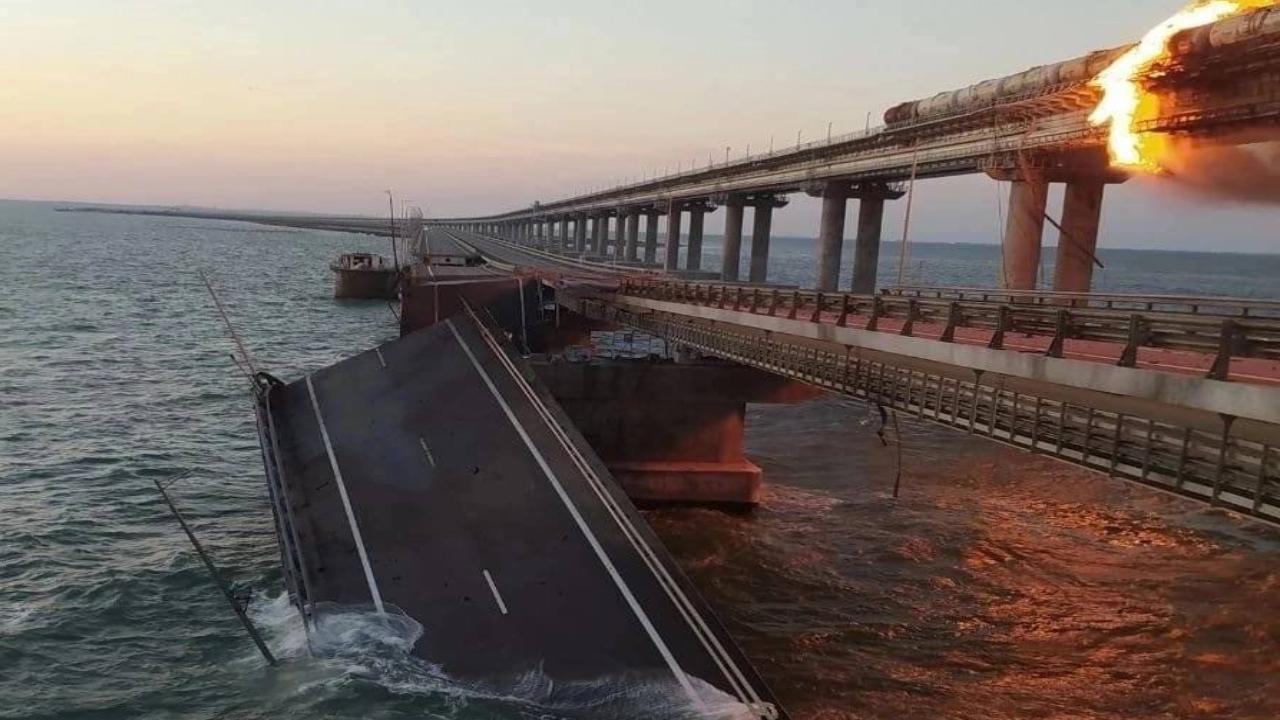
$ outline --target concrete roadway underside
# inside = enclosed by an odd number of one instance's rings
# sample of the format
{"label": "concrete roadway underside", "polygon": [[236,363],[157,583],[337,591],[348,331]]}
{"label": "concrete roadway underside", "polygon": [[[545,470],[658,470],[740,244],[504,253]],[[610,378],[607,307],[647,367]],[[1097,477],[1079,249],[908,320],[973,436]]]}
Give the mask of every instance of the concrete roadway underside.
{"label": "concrete roadway underside", "polygon": [[750,705],[754,717],[777,717],[775,700],[602,465],[528,367],[473,315],[466,312],[430,329],[417,332],[292,383],[271,388],[267,402],[286,508],[292,514],[308,603],[396,607],[423,624],[425,633],[412,652],[457,678],[498,684],[538,670],[558,684],[624,677],[672,684],[670,695],[698,708],[734,700]]}

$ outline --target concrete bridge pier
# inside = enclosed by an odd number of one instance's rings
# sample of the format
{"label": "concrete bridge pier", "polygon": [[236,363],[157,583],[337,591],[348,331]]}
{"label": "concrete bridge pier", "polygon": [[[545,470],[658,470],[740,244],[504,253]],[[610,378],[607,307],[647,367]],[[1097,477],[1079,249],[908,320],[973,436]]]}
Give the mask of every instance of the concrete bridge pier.
{"label": "concrete bridge pier", "polygon": [[574,219],[575,229],[575,235],[574,250],[578,253],[582,253],[586,251],[587,224],[587,217],[584,215],[579,215]]}
{"label": "concrete bridge pier", "polygon": [[596,255],[601,252],[607,230],[607,215],[603,215],[597,214],[592,220],[591,236],[589,241],[587,250],[591,255]]}
{"label": "concrete bridge pier", "polygon": [[611,253],[612,240],[611,237],[611,215],[608,213],[602,213],[600,220],[600,239],[596,249],[596,254],[603,257],[608,257]]}
{"label": "concrete bridge pier", "polygon": [[815,289],[821,292],[832,292],[838,290],[840,268],[843,250],[847,206],[851,188],[848,182],[833,180],[806,191],[812,197],[820,197],[822,201],[819,232],[816,242],[815,254],[818,260],[815,284]]}
{"label": "concrete bridge pier", "polygon": [[1054,290],[1066,292],[1087,292],[1091,291],[1103,200],[1106,182],[1100,178],[1067,182],[1064,197],[1064,203],[1056,257],[1054,280]]}
{"label": "concrete bridge pier", "polygon": [[626,235],[624,252],[624,256],[627,261],[638,261],[639,213],[633,210],[626,213],[626,218],[625,229]]}
{"label": "concrete bridge pier", "polygon": [[879,258],[881,245],[885,200],[897,200],[905,195],[903,191],[894,189],[887,185],[878,183],[855,187],[851,195],[859,200],[859,210],[852,282],[851,286],[852,292],[860,294],[874,294],[877,290]]}
{"label": "concrete bridge pier", "polygon": [[1004,289],[1023,290],[1037,289],[1049,183],[1041,173],[1029,172],[1012,176],[1005,233],[1002,244],[1003,262],[1001,285]]}
{"label": "concrete bridge pier", "polygon": [[659,211],[655,208],[649,210],[645,213],[646,219],[645,236],[644,259],[645,264],[650,265],[656,265],[658,238]]}
{"label": "concrete bridge pier", "polygon": [[721,278],[725,282],[738,282],[740,269],[743,224],[745,206],[743,197],[738,195],[730,195],[722,200],[726,208],[726,217],[724,235],[724,249]]}
{"label": "concrete bridge pier", "polygon": [[613,232],[611,236],[607,234],[608,239],[606,243],[607,247],[603,254],[612,257],[621,257],[625,240],[625,217],[620,209],[613,215],[613,219],[611,223]]}
{"label": "concrete bridge pier", "polygon": [[670,272],[678,269],[679,252],[681,241],[681,217],[683,208],[680,202],[676,200],[670,200],[668,207],[667,237],[664,268]]}
{"label": "concrete bridge pier", "polygon": [[752,198],[751,203],[754,209],[749,281],[753,283],[763,283],[767,282],[772,216],[774,208],[786,207],[787,200],[779,196],[771,195],[762,195]]}
{"label": "concrete bridge pier", "polygon": [[687,270],[696,271],[701,270],[705,215],[714,212],[715,207],[704,203],[697,203],[689,206],[690,219],[686,265]]}
{"label": "concrete bridge pier", "polygon": [[744,436],[747,403],[798,404],[821,395],[817,389],[747,368],[714,362],[668,363],[599,360],[588,363],[534,361],[534,370],[633,500],[642,504],[708,504],[748,508],[760,502],[764,472],[745,455]]}

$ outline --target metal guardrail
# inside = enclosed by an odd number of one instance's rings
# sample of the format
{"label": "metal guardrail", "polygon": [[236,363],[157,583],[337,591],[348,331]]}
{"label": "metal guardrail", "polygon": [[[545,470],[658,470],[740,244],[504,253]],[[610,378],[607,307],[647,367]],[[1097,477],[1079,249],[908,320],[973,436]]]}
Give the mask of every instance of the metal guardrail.
{"label": "metal guardrail", "polygon": [[314,606],[308,584],[306,563],[302,554],[296,523],[290,504],[287,483],[279,455],[278,436],[271,410],[271,394],[276,386],[269,377],[260,374],[255,394],[255,413],[269,497],[281,558],[285,585],[302,617],[305,629],[309,631],[314,619]]}
{"label": "metal guardrail", "polygon": [[1280,522],[1280,448],[1238,435],[1234,421],[1223,417],[1219,427],[1190,425],[1095,407],[1082,402],[1057,399],[1006,387],[1005,379],[957,369],[956,375],[928,371],[879,359],[868,359],[848,347],[841,353],[791,336],[768,334],[663,312],[635,312],[603,300],[584,300],[582,310],[586,316],[620,323],[696,350],[810,384],[846,396],[872,402],[1015,447],[1056,458],[1094,470],[1272,522]]}
{"label": "metal guardrail", "polygon": [[866,318],[865,330],[878,330],[882,319],[901,320],[900,335],[912,336],[920,323],[940,327],[939,341],[954,342],[958,328],[990,330],[989,348],[1002,349],[1009,334],[1022,334],[1052,338],[1046,353],[1052,357],[1063,357],[1067,340],[1085,340],[1119,344],[1118,366],[1136,367],[1140,348],[1182,350],[1213,355],[1214,361],[1208,375],[1211,379],[1228,380],[1232,358],[1280,359],[1280,319],[1254,318],[1228,318],[1190,314],[1044,306],[1035,303],[970,301],[775,289],[626,277],[618,288],[621,294],[820,322],[846,326],[852,317]]}
{"label": "metal guardrail", "polygon": [[892,286],[881,289],[881,293],[887,296],[971,302],[991,302],[1004,304],[1025,303],[1043,306],[1192,314],[1225,317],[1255,317],[1280,319],[1280,300],[1252,298],[1175,295],[1082,292],[1068,292],[937,286]]}

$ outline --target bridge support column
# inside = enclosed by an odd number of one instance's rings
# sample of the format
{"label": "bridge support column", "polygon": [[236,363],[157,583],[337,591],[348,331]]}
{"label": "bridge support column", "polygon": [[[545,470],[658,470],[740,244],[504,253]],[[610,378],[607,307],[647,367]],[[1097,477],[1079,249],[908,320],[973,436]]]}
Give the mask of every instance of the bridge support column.
{"label": "bridge support column", "polygon": [[587,219],[585,215],[580,215],[574,219],[575,229],[574,251],[580,254],[586,252],[587,223]]}
{"label": "bridge support column", "polygon": [[705,215],[708,209],[699,203],[689,208],[690,217],[686,263],[686,270],[697,271],[701,269],[703,239]]}
{"label": "bridge support column", "polygon": [[659,211],[655,210],[651,210],[646,213],[645,241],[644,262],[649,265],[656,265],[658,238]]}
{"label": "bridge support column", "polygon": [[752,203],[754,210],[749,281],[753,283],[767,283],[770,241],[773,209],[786,206],[787,202],[785,198],[770,195],[753,198]]}
{"label": "bridge support column", "polygon": [[592,221],[592,232],[588,250],[590,254],[597,255],[602,253],[604,239],[607,233],[607,215],[596,215]]}
{"label": "bridge support column", "polygon": [[624,256],[626,261],[637,261],[638,254],[639,212],[632,211],[627,213],[626,218],[626,235]]}
{"label": "bridge support column", "polygon": [[883,184],[870,184],[854,188],[852,196],[859,199],[859,212],[851,291],[858,294],[874,294],[877,289],[877,280],[885,201],[902,198],[905,193]]}
{"label": "bridge support column", "polygon": [[666,270],[671,271],[677,270],[681,240],[681,224],[682,206],[677,200],[670,200],[668,208],[667,239],[664,266]]}
{"label": "bridge support column", "polygon": [[1012,181],[1005,234],[1003,241],[1003,269],[1002,288],[1017,290],[1033,290],[1037,288],[1042,246],[1042,240],[1048,190],[1048,183],[1042,176],[1029,174]]}
{"label": "bridge support column", "polygon": [[625,218],[621,211],[618,211],[611,222],[606,218],[606,223],[612,226],[613,234],[611,235],[606,231],[606,251],[602,254],[612,257],[621,257],[625,231],[624,228]]}
{"label": "bridge support column", "polygon": [[725,282],[738,282],[740,270],[744,208],[744,199],[740,196],[730,196],[725,200],[726,216],[724,236],[724,249],[721,278]]}
{"label": "bridge support column", "polygon": [[760,500],[763,472],[745,454],[744,434],[747,403],[802,403],[821,395],[817,389],[744,367],[707,363],[652,363],[644,361],[597,360],[590,363],[535,361],[535,371],[633,501],[643,504],[671,503],[752,506]]}
{"label": "bridge support column", "polygon": [[1099,179],[1093,180],[1069,182],[1066,186],[1061,227],[1058,243],[1054,277],[1054,290],[1065,292],[1089,292],[1091,289],[1105,187],[1105,181]]}
{"label": "bridge support column", "polygon": [[841,181],[827,181],[817,191],[815,195],[822,198],[822,206],[819,231],[815,253],[818,262],[815,283],[815,289],[821,292],[833,292],[839,288],[840,267],[843,251],[847,205],[850,189],[849,183]]}
{"label": "bridge support column", "polygon": [[881,198],[865,198],[860,200],[858,224],[851,289],[853,293],[870,295],[876,292],[885,200]]}

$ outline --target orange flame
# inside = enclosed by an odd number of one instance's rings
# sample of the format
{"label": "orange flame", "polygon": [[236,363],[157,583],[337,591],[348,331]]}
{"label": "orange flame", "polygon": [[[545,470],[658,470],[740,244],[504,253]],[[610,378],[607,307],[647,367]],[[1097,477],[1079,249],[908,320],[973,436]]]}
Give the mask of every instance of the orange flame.
{"label": "orange flame", "polygon": [[1092,81],[1092,85],[1102,90],[1104,96],[1089,118],[1091,125],[1109,124],[1109,152],[1113,165],[1155,172],[1159,170],[1150,140],[1135,130],[1135,119],[1146,104],[1156,100],[1143,86],[1142,79],[1150,68],[1169,54],[1169,42],[1181,31],[1204,26],[1250,9],[1274,4],[1276,0],[1198,0],[1154,28],[1135,46],[1120,57]]}

